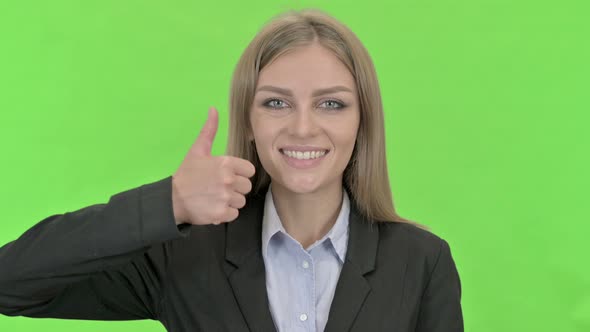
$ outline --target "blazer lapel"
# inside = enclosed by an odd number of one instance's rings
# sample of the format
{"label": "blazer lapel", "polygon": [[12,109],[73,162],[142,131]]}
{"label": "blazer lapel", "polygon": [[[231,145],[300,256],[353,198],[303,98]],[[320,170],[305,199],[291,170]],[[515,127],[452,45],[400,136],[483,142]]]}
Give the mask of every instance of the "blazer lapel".
{"label": "blazer lapel", "polygon": [[360,213],[353,200],[351,200],[351,206],[349,218],[349,234],[348,247],[346,256],[335,291],[334,297],[331,306],[325,330],[327,332],[336,332],[349,331],[371,288],[364,276],[367,273],[375,270],[375,262],[378,245],[378,227],[365,219]]}
{"label": "blazer lapel", "polygon": [[276,331],[269,308],[266,286],[264,261],[261,252],[261,235],[264,201],[264,195],[257,195],[249,198],[249,202],[240,212],[240,216],[234,221],[227,224],[226,245],[226,266],[225,271],[236,298],[250,331]]}

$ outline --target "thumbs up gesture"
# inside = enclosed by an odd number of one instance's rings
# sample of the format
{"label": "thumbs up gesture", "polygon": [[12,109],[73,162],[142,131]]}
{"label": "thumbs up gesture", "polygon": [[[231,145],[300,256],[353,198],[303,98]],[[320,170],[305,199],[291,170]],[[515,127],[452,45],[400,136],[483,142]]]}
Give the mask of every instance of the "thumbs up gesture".
{"label": "thumbs up gesture", "polygon": [[252,190],[252,184],[249,178],[255,174],[255,167],[250,161],[231,156],[211,156],[212,145],[218,128],[218,114],[216,109],[212,107],[209,111],[207,120],[200,133],[172,178],[172,194],[173,208],[176,224],[187,223],[197,225],[218,224],[235,220],[238,216],[238,209],[242,208],[246,203],[245,195]]}

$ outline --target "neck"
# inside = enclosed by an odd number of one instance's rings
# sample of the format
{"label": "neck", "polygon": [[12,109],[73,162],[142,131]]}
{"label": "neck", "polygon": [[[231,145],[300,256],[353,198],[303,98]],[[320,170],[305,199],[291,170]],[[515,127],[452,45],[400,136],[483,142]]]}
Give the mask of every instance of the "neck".
{"label": "neck", "polygon": [[327,187],[312,193],[308,193],[302,194],[293,192],[275,182],[272,183],[272,195],[276,210],[283,226],[289,235],[299,242],[305,249],[327,234],[335,223],[341,209],[343,190],[341,181],[335,181],[333,185]]}

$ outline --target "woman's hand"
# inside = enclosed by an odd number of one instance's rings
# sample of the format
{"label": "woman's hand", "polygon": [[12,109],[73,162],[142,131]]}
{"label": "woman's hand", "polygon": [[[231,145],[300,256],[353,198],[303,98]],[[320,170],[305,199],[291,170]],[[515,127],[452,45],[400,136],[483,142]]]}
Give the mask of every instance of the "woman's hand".
{"label": "woman's hand", "polygon": [[246,203],[245,195],[253,189],[250,179],[255,173],[255,167],[250,161],[232,156],[211,156],[211,150],[218,126],[218,114],[216,108],[212,107],[209,110],[208,118],[197,139],[172,178],[172,196],[174,215],[176,224],[187,223],[196,225],[217,224],[235,220],[239,215],[238,209],[242,208]]}

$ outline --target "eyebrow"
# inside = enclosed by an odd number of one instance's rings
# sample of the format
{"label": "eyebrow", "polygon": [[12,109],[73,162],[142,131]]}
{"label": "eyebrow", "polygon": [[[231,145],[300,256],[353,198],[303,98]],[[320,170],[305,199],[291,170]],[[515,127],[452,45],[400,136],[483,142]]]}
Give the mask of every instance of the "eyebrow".
{"label": "eyebrow", "polygon": [[[320,96],[323,95],[340,91],[343,91],[353,93],[351,89],[345,86],[340,85],[316,90],[312,93],[312,97]],[[266,91],[275,92],[284,95],[293,97],[293,93],[291,90],[274,86],[265,85],[258,88],[256,92],[262,91]]]}

